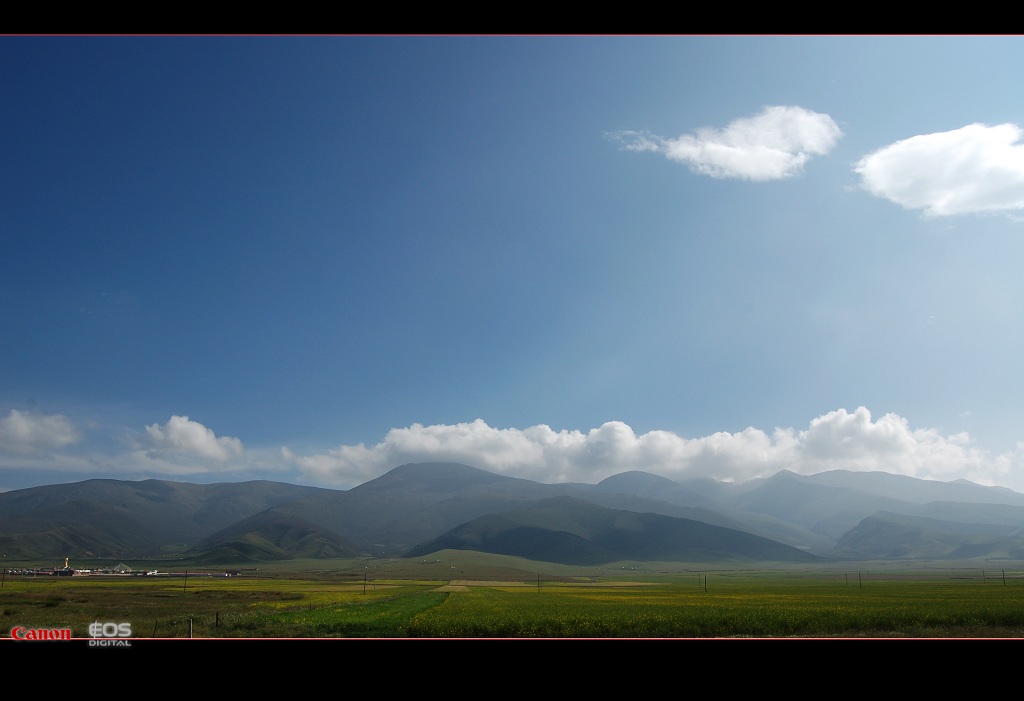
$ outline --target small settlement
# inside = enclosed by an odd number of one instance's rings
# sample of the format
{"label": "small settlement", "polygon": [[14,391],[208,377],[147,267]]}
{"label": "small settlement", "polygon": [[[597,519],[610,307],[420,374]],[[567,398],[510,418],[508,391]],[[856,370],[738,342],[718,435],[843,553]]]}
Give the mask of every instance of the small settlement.
{"label": "small settlement", "polygon": [[219,572],[199,571],[160,572],[156,569],[149,570],[143,569],[134,569],[123,563],[91,569],[78,569],[70,567],[69,558],[65,557],[63,567],[17,568],[5,568],[5,575],[36,576],[115,576],[119,577],[134,576],[191,577],[224,577],[241,576],[241,570],[224,570]]}

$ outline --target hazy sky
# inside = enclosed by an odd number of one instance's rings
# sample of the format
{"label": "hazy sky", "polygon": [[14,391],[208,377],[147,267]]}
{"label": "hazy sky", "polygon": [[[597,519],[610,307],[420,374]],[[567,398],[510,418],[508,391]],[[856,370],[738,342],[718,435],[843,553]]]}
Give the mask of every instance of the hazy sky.
{"label": "hazy sky", "polygon": [[262,479],[348,489],[406,462],[452,461],[544,482],[594,482],[625,470],[739,481],[789,471],[880,470],[939,480],[963,479],[1024,489],[1024,37],[572,37],[6,37],[0,47],[0,490],[99,477],[217,482]]}

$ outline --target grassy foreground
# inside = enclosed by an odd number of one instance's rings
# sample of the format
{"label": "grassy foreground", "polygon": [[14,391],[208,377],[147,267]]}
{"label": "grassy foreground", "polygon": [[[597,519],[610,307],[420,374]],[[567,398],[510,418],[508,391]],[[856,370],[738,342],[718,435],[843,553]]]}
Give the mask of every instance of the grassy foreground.
{"label": "grassy foreground", "polygon": [[458,565],[445,558],[418,562],[394,560],[281,563],[233,577],[174,576],[156,577],[22,577],[6,575],[0,587],[0,636],[9,637],[12,627],[71,628],[75,638],[86,638],[91,622],[131,622],[133,638],[514,638],[945,637],[1024,638],[1024,571],[940,564],[900,570],[889,564],[869,571],[862,565],[824,569],[707,569],[675,563],[635,563],[587,570],[460,553]]}

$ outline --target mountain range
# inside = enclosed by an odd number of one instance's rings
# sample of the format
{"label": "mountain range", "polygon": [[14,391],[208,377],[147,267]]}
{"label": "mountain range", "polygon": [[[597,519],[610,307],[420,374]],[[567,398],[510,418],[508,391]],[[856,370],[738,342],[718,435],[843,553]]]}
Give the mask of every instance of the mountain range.
{"label": "mountain range", "polygon": [[734,562],[809,562],[835,560],[1024,560],[1024,493],[962,481],[938,482],[879,472],[830,471],[806,476],[784,470],[771,477],[738,484],[702,479],[675,481],[644,472],[626,471],[594,484],[572,483],[548,484],[500,475],[459,463],[409,463],[349,490],[337,490],[266,481],[198,484],[158,480],[133,481],[101,479],[0,492],[0,554],[9,560],[184,558],[195,562],[226,565],[288,559],[370,557],[423,557],[446,548],[521,556],[530,560],[585,565],[624,561]]}

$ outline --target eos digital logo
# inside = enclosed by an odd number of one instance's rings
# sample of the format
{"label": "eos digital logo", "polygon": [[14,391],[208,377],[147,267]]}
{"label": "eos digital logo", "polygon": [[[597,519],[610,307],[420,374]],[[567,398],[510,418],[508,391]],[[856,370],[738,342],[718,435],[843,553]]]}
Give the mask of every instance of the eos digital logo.
{"label": "eos digital logo", "polygon": [[94,622],[89,625],[89,634],[92,639],[89,640],[89,647],[130,647],[132,642],[128,639],[132,636],[131,623],[127,622],[116,623],[112,622]]}

